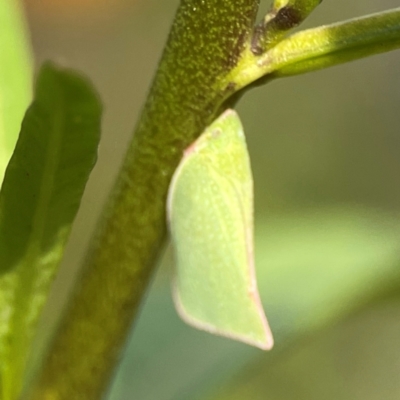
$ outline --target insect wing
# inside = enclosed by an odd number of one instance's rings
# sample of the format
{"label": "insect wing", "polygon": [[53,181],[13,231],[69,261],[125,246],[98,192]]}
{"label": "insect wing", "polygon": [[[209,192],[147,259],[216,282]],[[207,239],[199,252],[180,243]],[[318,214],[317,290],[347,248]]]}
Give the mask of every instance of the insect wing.
{"label": "insect wing", "polygon": [[266,320],[257,290],[254,267],[253,234],[253,187],[251,169],[242,127],[238,115],[232,110],[228,110],[207,129],[194,144],[188,148],[172,180],[168,200],[168,210],[170,229],[176,257],[176,271],[174,281],[174,300],[179,313],[184,320],[195,327],[235,339],[266,349],[271,348],[273,343],[272,336]]}

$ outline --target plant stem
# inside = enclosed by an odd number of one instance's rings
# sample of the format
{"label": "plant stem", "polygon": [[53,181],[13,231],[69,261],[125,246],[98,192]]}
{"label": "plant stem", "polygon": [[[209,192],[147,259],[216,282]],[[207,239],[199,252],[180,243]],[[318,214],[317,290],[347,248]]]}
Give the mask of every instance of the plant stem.
{"label": "plant stem", "polygon": [[334,24],[301,31],[283,40],[259,57],[249,52],[246,56],[227,79],[236,83],[238,87],[243,88],[263,77],[260,83],[278,77],[282,77],[305,73],[388,51],[400,48],[400,7],[388,11],[371,15]]}
{"label": "plant stem", "polygon": [[310,13],[323,1],[321,0],[275,0],[273,3],[271,8],[264,18],[255,28],[252,43],[252,52],[255,54],[261,54],[268,50],[281,40],[286,33],[298,25],[307,18]]}
{"label": "plant stem", "polygon": [[226,76],[237,63],[242,52],[248,46],[258,7],[258,0],[183,0],[178,10],[160,66],[111,199],[104,214],[97,236],[85,262],[82,277],[72,298],[51,346],[37,382],[26,398],[42,400],[98,399],[102,397],[108,385],[124,343],[165,242],[166,229],[165,203],[170,179],[185,149],[215,116],[227,92],[233,92],[234,88],[229,86],[225,87]]}

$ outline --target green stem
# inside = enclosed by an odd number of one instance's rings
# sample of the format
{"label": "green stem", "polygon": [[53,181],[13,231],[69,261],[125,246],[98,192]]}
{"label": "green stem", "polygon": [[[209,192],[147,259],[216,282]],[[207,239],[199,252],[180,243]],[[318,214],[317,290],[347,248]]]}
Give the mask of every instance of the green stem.
{"label": "green stem", "polygon": [[282,77],[305,73],[388,51],[400,48],[400,7],[392,10],[317,28],[301,31],[283,40],[270,50],[258,57],[248,52],[241,62],[227,79],[236,83],[238,87],[243,88],[263,77],[267,81],[276,77]]}
{"label": "green stem", "polygon": [[323,0],[275,0],[273,3],[271,8],[264,18],[255,28],[252,43],[252,52],[259,55],[271,48],[282,39],[286,33],[303,22],[308,16]]}
{"label": "green stem", "polygon": [[85,262],[83,274],[48,353],[34,389],[28,394],[27,398],[42,400],[100,399],[107,387],[119,357],[120,350],[124,343],[164,244],[166,235],[165,203],[170,179],[185,149],[215,116],[227,92],[235,90],[230,86],[225,86],[226,76],[236,65],[244,49],[248,47],[258,8],[258,0],[183,0],[178,10],[160,66],[111,199],[105,213],[92,249]]}

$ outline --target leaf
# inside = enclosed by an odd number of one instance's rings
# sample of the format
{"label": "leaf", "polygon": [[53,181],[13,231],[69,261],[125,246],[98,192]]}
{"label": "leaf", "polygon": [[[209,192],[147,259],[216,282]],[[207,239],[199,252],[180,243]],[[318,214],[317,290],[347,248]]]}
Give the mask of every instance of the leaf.
{"label": "leaf", "polygon": [[[341,205],[334,207],[318,207],[277,215],[269,213],[268,217],[256,219],[255,242],[258,286],[276,342],[272,352],[261,353],[252,348],[186,328],[174,315],[174,311],[168,297],[168,283],[163,275],[159,274],[148,296],[139,321],[116,380],[111,399],[129,398],[132,389],[140,400],[182,400],[190,398],[210,398],[203,394],[208,393],[214,400],[215,389],[226,385],[227,394],[224,398],[234,398],[234,394],[243,391],[248,395],[242,398],[253,399],[249,379],[262,386],[277,360],[282,359],[280,351],[290,344],[311,334],[313,339],[316,331],[329,326],[376,300],[379,293],[384,294],[400,288],[400,248],[399,244],[400,220],[398,215],[371,208]],[[164,257],[161,273],[166,274],[171,265],[171,260]],[[154,378],[160,370],[164,370],[154,386]],[[248,369],[250,373],[242,377],[241,372]],[[268,398],[269,393],[264,392],[263,398]]]}
{"label": "leaf", "polygon": [[3,400],[15,399],[20,389],[28,351],[39,313],[46,299],[50,283],[59,263],[90,172],[95,164],[100,133],[101,106],[93,88],[82,77],[71,71],[59,69],[49,63],[42,67],[37,80],[35,100],[26,113],[16,148],[8,166],[0,196],[0,282],[0,347]]}
{"label": "leaf", "polygon": [[12,0],[2,0],[0,3],[0,46],[1,52],[0,75],[0,185],[3,179],[6,167],[16,143],[21,124],[22,119],[31,98],[31,61],[26,37],[22,19],[22,13],[19,9],[21,6],[18,1]]}
{"label": "leaf", "polygon": [[[260,275],[260,286],[262,290],[264,303],[270,312],[270,321],[275,333],[276,341],[276,351],[285,349],[287,345],[316,332],[323,328],[397,292],[397,297],[400,292],[400,248],[399,244],[400,226],[398,216],[361,208],[316,210],[302,215],[294,214],[271,219],[268,223],[270,227],[260,239],[265,244],[257,246],[260,250],[258,261],[267,266]],[[259,398],[268,398],[269,388],[265,384],[267,375],[281,357],[277,357],[260,357],[244,368],[244,374],[229,381],[221,392],[206,398],[215,400]]]}
{"label": "leaf", "polygon": [[175,302],[178,312],[185,321],[198,328],[245,342],[263,349],[270,349],[274,343],[264,314],[257,290],[254,266],[253,233],[253,185],[249,159],[242,127],[238,115],[232,110],[228,110],[209,127],[193,145],[188,148],[171,182],[168,201],[168,211],[172,241],[176,251],[177,266],[174,287]]}
{"label": "leaf", "polygon": [[289,214],[284,217],[271,218],[268,222],[270,228],[261,236],[257,236],[264,244],[256,242],[259,263],[265,267],[260,272],[260,289],[264,303],[270,312],[276,330],[279,335],[276,339],[277,343],[286,341],[288,337],[300,336],[320,328],[335,320],[349,314],[377,296],[393,287],[400,288],[400,273],[398,266],[400,259],[400,247],[399,243],[400,227],[398,216],[366,208],[333,207],[311,211],[303,215]]}

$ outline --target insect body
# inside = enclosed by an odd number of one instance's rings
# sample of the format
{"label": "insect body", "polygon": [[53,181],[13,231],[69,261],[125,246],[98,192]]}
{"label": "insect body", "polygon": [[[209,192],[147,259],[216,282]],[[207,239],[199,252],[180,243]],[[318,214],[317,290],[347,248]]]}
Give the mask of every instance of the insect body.
{"label": "insect body", "polygon": [[173,286],[175,303],[179,313],[184,320],[195,327],[245,342],[269,350],[273,344],[272,336],[263,311],[256,284],[254,264],[253,235],[253,183],[249,159],[242,126],[238,116],[234,110],[228,110],[208,127],[205,131],[187,150],[171,181],[167,205],[170,230],[176,257],[176,269]]}

